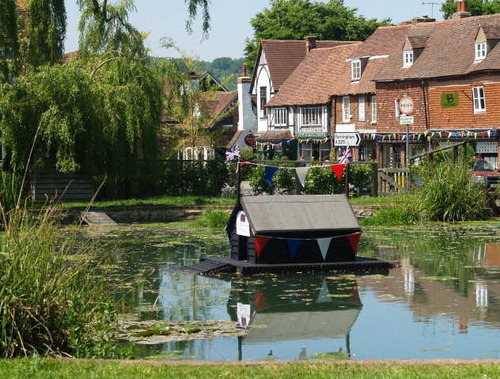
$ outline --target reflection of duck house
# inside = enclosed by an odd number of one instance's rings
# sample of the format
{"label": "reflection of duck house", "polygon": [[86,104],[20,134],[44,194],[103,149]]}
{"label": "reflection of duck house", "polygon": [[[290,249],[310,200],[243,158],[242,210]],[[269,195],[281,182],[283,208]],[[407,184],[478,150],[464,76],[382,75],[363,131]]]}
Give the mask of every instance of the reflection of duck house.
{"label": "reflection of duck house", "polygon": [[243,260],[253,263],[308,263],[331,262],[346,262],[355,261],[361,230],[352,208],[344,195],[298,195],[294,196],[248,196],[240,198],[240,203],[234,210],[226,228],[231,242],[231,258],[238,260]]}
{"label": "reflection of duck house", "polygon": [[273,278],[261,277],[255,282],[232,282],[232,289],[228,303],[228,310],[234,320],[239,316],[233,313],[235,304],[247,303],[252,310],[251,323],[247,335],[242,339],[246,343],[253,343],[304,340],[347,338],[346,347],[349,352],[349,337],[350,331],[362,308],[357,287],[356,281],[348,283],[319,276],[290,275],[286,281],[277,281]]}

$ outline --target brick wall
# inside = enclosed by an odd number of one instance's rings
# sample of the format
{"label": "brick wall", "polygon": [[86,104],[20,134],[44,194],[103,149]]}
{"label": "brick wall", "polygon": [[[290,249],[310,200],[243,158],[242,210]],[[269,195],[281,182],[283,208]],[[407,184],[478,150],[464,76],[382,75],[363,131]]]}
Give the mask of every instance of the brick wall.
{"label": "brick wall", "polygon": [[423,92],[420,81],[402,82],[380,83],[376,84],[376,90],[378,106],[378,116],[377,131],[380,133],[389,132],[393,133],[405,131],[405,126],[400,124],[399,119],[396,119],[395,106],[395,101],[400,99],[406,95],[413,99],[414,107],[414,123],[409,130],[411,132],[425,132],[426,126]]}
{"label": "brick wall", "polygon": [[[339,96],[332,100],[332,108],[336,110],[332,112],[330,120],[331,120],[332,130],[335,130],[335,125],[340,124],[355,124],[356,131],[363,129],[363,130],[370,129],[375,129],[377,125],[373,125],[371,122],[372,119],[371,94],[366,94],[362,95],[353,95],[349,96],[350,100],[350,110],[352,118],[351,118],[350,122],[344,122],[342,112],[342,100],[343,96]],[[365,100],[365,121],[359,121],[358,96],[364,96]],[[333,108],[334,104],[335,108]]]}
{"label": "brick wall", "polygon": [[[498,127],[500,123],[500,75],[496,75],[492,74],[457,80],[435,81],[429,83],[429,94],[430,120],[432,129],[461,129],[484,128]],[[477,86],[483,86],[485,92],[486,112],[474,114],[472,88]],[[458,106],[443,107],[441,103],[441,98],[443,94],[455,94],[458,98]]]}

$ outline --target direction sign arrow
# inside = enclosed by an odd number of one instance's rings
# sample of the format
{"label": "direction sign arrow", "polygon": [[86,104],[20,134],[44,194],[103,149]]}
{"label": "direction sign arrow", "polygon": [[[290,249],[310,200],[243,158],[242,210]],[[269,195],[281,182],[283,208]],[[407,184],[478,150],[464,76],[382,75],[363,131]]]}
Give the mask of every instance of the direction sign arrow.
{"label": "direction sign arrow", "polygon": [[334,145],[337,146],[359,146],[360,142],[361,142],[361,138],[359,133],[335,133],[334,138]]}

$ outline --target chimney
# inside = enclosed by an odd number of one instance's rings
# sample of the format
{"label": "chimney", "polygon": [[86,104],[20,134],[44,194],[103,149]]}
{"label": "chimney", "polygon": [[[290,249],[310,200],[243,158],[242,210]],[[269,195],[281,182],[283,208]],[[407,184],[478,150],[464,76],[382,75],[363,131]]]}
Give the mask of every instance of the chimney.
{"label": "chimney", "polygon": [[427,15],[421,15],[423,16],[413,18],[411,22],[412,25],[415,25],[419,23],[434,22],[437,20],[434,18],[432,18]]}
{"label": "chimney", "polygon": [[[257,129],[257,121],[255,113],[253,112],[251,96],[250,90],[251,86],[251,78],[247,76],[247,67],[246,63],[242,63],[242,74],[237,80],[238,104],[238,114],[239,112],[238,129],[240,131],[246,131],[247,133],[243,133],[245,136],[249,131]],[[245,146],[241,141],[239,146]]]}
{"label": "chimney", "polygon": [[467,11],[467,2],[465,1],[457,1],[457,12],[452,15],[452,19],[460,19],[470,17],[473,15]]}
{"label": "chimney", "polygon": [[312,49],[316,48],[316,38],[318,37],[312,36],[307,36],[305,37],[306,45],[306,54],[310,52]]}

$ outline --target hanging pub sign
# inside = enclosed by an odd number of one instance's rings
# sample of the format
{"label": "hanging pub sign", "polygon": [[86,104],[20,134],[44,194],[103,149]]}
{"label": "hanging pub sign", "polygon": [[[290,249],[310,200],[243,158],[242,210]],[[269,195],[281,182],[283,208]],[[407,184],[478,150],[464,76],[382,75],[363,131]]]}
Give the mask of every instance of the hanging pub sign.
{"label": "hanging pub sign", "polygon": [[240,236],[250,237],[250,226],[248,220],[244,211],[240,211],[237,213],[236,220],[236,234]]}
{"label": "hanging pub sign", "polygon": [[246,145],[250,147],[254,147],[256,145],[256,141],[255,137],[251,132],[244,137],[244,141]]}
{"label": "hanging pub sign", "polygon": [[459,103],[459,94],[455,92],[453,93],[445,93],[441,94],[441,104],[442,108],[458,107]]}

